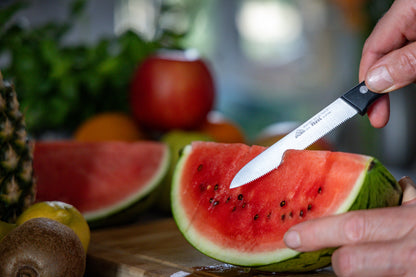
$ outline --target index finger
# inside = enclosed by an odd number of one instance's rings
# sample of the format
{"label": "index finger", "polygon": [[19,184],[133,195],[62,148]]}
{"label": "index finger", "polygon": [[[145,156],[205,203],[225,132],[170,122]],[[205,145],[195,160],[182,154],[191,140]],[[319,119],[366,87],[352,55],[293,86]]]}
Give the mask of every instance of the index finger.
{"label": "index finger", "polygon": [[416,224],[416,206],[412,205],[398,207],[355,211],[306,221],[294,226],[285,234],[284,240],[287,246],[298,251],[312,251],[324,248],[366,242],[397,239],[402,237],[409,233]]}
{"label": "index finger", "polygon": [[416,23],[416,18],[413,11],[416,9],[416,2],[409,0],[396,0],[391,7],[375,26],[374,29],[366,41],[363,48],[362,58],[360,64],[359,76],[360,81],[364,80],[369,68],[375,66],[376,63],[380,58],[389,53],[404,46],[407,42],[416,40],[416,30],[414,26]]}

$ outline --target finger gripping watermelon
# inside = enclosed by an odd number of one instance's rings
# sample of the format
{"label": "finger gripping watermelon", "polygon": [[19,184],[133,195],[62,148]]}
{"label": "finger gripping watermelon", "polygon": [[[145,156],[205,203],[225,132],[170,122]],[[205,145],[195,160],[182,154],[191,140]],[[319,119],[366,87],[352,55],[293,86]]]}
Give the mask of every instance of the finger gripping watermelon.
{"label": "finger gripping watermelon", "polygon": [[287,248],[282,240],[285,232],[292,226],[303,221],[323,216],[345,212],[350,210],[374,208],[399,205],[402,193],[400,187],[392,175],[373,157],[348,153],[323,151],[291,150],[286,151],[282,162],[277,169],[247,185],[230,190],[229,186],[232,179],[239,169],[264,149],[263,147],[238,144],[224,144],[209,142],[195,142],[186,147],[176,169],[172,189],[172,211],[178,227],[188,241],[197,249],[207,255],[218,260],[235,265],[255,267],[267,271],[308,271],[327,266],[331,261],[332,248],[303,254]]}

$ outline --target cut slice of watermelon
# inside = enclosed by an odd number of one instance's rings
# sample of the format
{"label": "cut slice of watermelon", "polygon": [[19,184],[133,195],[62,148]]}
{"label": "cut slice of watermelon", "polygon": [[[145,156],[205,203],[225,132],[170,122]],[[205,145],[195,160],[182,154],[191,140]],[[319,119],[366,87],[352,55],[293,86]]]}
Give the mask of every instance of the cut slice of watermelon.
{"label": "cut slice of watermelon", "polygon": [[402,190],[393,177],[377,160],[368,156],[346,153],[324,151],[288,150],[280,166],[269,174],[244,186],[230,190],[229,186],[233,177],[242,166],[266,148],[256,146],[251,147],[241,144],[224,144],[209,142],[198,142],[186,147],[176,169],[173,183],[172,200],[172,208],[174,217],[180,230],[191,244],[205,254],[219,260],[236,265],[261,267],[262,270],[281,271],[306,271],[329,265],[332,251],[328,250],[301,254],[286,247],[283,241],[284,234],[291,226],[306,220],[356,209],[371,208],[399,205]]}
{"label": "cut slice of watermelon", "polygon": [[110,224],[116,219],[120,222],[134,220],[135,213],[129,215],[130,219],[120,216],[120,212],[124,212],[129,208],[139,206],[143,210],[143,204],[150,205],[149,196],[159,184],[167,171],[169,162],[169,151],[167,145],[157,142],[146,141],[132,142],[91,142],[58,141],[54,142],[44,141],[39,141],[35,143],[33,164],[35,177],[37,181],[37,201],[46,201],[59,200],[75,206],[85,217],[90,224],[99,225],[98,223]]}

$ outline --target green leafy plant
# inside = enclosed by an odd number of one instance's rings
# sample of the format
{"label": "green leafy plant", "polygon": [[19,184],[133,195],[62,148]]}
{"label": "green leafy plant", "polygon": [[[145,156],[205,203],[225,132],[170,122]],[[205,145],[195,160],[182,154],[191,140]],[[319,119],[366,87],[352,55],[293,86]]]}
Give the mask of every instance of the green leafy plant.
{"label": "green leafy plant", "polygon": [[14,14],[28,5],[22,2],[16,2],[0,10],[0,58],[7,61],[0,69],[5,79],[12,81],[15,85],[22,108],[25,113],[27,128],[34,137],[46,131],[71,131],[82,121],[93,114],[101,111],[110,110],[128,111],[127,93],[131,77],[136,67],[141,60],[152,52],[163,46],[158,40],[147,42],[133,32],[128,31],[118,37],[102,38],[94,45],[64,45],[63,40],[84,9],[86,0],[77,0],[71,3],[68,19],[62,22],[49,22],[40,26],[25,28],[11,20]]}

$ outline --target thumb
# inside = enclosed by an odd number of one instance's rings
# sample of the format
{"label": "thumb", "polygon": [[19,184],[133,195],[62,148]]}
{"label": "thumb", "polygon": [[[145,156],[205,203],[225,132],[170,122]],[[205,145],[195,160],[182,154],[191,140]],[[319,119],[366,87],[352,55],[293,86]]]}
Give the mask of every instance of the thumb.
{"label": "thumb", "polygon": [[414,42],[399,49],[395,50],[384,56],[369,69],[365,79],[367,87],[374,92],[389,92],[403,87],[416,81],[416,43]]}
{"label": "thumb", "polygon": [[399,185],[402,187],[403,193],[402,205],[409,205],[416,204],[416,190],[415,183],[409,177],[405,176],[406,177],[402,177],[399,181]]}

